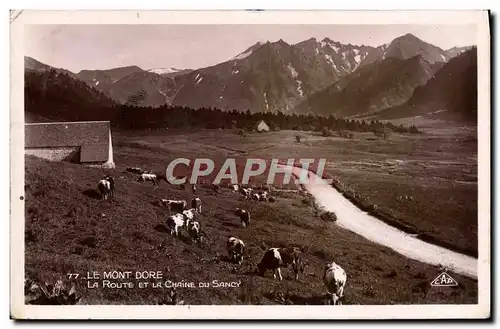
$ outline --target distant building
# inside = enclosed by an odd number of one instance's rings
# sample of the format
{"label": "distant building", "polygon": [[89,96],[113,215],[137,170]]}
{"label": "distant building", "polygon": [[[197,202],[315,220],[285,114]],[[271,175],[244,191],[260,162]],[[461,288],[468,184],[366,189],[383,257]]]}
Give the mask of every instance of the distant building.
{"label": "distant building", "polygon": [[32,155],[52,161],[67,161],[92,166],[98,166],[108,168],[115,168],[113,157],[112,139],[110,125],[109,121],[83,121],[79,122],[61,122],[25,123],[25,154]]}
{"label": "distant building", "polygon": [[270,131],[270,127],[262,120],[256,125],[256,130],[259,132],[266,132]]}

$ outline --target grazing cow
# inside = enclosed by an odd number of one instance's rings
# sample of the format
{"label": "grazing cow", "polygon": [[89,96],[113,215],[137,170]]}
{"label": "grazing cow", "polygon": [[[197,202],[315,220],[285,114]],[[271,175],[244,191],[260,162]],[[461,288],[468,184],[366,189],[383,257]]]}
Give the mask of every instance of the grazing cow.
{"label": "grazing cow", "polygon": [[260,201],[260,195],[258,193],[254,193],[252,196],[252,199],[256,201]]}
{"label": "grazing cow", "polygon": [[252,189],[250,188],[240,188],[240,192],[247,200],[251,195]]}
{"label": "grazing cow", "polygon": [[236,207],[235,214],[240,217],[242,225],[242,226],[247,227],[250,223],[250,213],[246,210],[241,209]]}
{"label": "grazing cow", "polygon": [[346,273],[343,268],[334,262],[331,262],[325,266],[323,278],[323,281],[326,286],[328,294],[331,298],[331,302],[335,305],[342,305],[342,299],[344,295],[344,288],[346,283],[347,277]]}
{"label": "grazing cow", "polygon": [[299,274],[303,272],[305,268],[305,264],[301,260],[299,256],[299,251],[295,248],[269,248],[265,253],[261,261],[258,265],[258,271],[261,276],[263,276],[267,270],[272,270],[274,279],[278,275],[280,282],[282,279],[282,277],[280,268],[285,268],[292,264],[292,268],[295,274],[295,280],[298,280]]}
{"label": "grazing cow", "polygon": [[109,181],[110,185],[110,196],[114,196],[115,186],[115,182],[113,177],[108,175],[108,176],[105,177],[106,180]]}
{"label": "grazing cow", "polygon": [[194,221],[196,218],[196,214],[197,212],[195,208],[193,208],[186,210],[182,211],[182,215],[183,215],[186,222],[187,223],[190,221]]}
{"label": "grazing cow", "polygon": [[166,221],[166,226],[170,229],[170,233],[173,237],[174,233],[177,237],[179,234],[179,229],[184,226],[184,216],[181,214],[176,214],[169,216]]}
{"label": "grazing cow", "polygon": [[198,213],[201,213],[201,199],[198,197],[196,197],[192,199],[191,204],[191,208],[195,208]]}
{"label": "grazing cow", "polygon": [[260,194],[260,201],[267,201],[268,196],[268,192],[266,191],[262,191]]}
{"label": "grazing cow", "polygon": [[276,200],[276,198],[272,196],[268,198],[268,200],[270,203],[274,203]]}
{"label": "grazing cow", "polygon": [[239,190],[239,186],[237,184],[233,184],[232,186],[231,184],[231,188],[233,192],[237,192]]}
{"label": "grazing cow", "polygon": [[236,262],[240,266],[243,260],[243,255],[246,247],[243,241],[234,237],[230,237],[227,242],[227,245],[228,257],[231,262]]}
{"label": "grazing cow", "polygon": [[187,207],[187,202],[184,200],[175,200],[161,199],[161,203],[167,207],[168,207],[170,212],[179,213],[180,213],[186,209]]}
{"label": "grazing cow", "polygon": [[189,235],[193,241],[198,243],[201,244],[201,239],[202,241],[201,234],[201,226],[199,222],[197,221],[191,220],[186,223],[187,231]]}
{"label": "grazing cow", "polygon": [[147,181],[151,181],[154,185],[157,185],[158,184],[157,177],[155,174],[143,173],[142,173],[137,180],[138,181],[143,182]]}
{"label": "grazing cow", "polygon": [[141,168],[137,167],[127,167],[126,170],[128,172],[130,172],[138,174],[142,174],[143,172]]}
{"label": "grazing cow", "polygon": [[107,200],[111,190],[110,182],[109,181],[105,179],[101,179],[98,183],[98,189],[100,192],[101,196],[101,200]]}

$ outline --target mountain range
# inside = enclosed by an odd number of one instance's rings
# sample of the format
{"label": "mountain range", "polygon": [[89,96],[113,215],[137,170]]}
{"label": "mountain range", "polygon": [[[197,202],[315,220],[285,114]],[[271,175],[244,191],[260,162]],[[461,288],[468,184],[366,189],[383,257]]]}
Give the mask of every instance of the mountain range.
{"label": "mountain range", "polygon": [[445,50],[424,41],[411,34],[406,34],[395,39],[391,42],[377,47],[342,44],[327,38],[320,40],[313,38],[292,45],[281,40],[274,42],[256,43],[229,60],[212,66],[196,69],[157,68],[143,69],[137,66],[120,67],[107,70],[84,70],[74,73],[62,68],[53,68],[30,57],[25,57],[25,72],[38,73],[51,69],[86,83],[90,89],[100,92],[118,104],[155,107],[166,105],[187,106],[192,108],[213,107],[225,110],[260,112],[309,113],[342,117],[355,117],[380,113],[400,107],[412,98],[415,90],[420,90],[442,70],[456,57],[471,51],[476,47],[455,47]]}

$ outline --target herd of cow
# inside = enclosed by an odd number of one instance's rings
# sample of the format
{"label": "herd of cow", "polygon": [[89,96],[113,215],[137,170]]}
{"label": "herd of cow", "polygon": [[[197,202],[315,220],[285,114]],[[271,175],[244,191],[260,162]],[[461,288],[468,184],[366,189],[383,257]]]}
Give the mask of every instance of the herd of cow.
{"label": "herd of cow", "polygon": [[[201,223],[197,220],[201,214],[202,202],[199,197],[194,196],[188,210],[188,202],[184,200],[177,200],[161,199],[160,203],[168,209],[169,215],[166,220],[166,225],[170,232],[171,236],[179,236],[181,229],[185,229],[192,241],[201,244],[202,240]],[[281,273],[281,268],[286,268],[291,266],[295,275],[295,280],[299,280],[299,273],[304,273],[305,263],[301,260],[299,248],[281,248],[273,247],[267,249],[257,267],[256,271],[263,277],[266,271],[271,270],[275,279],[283,280]],[[335,305],[342,304],[347,276],[343,268],[334,262],[330,262],[325,266],[322,279],[327,289],[327,293],[330,297],[329,301]],[[226,243],[229,261],[233,262],[241,267],[246,248],[245,243],[237,237],[230,237]],[[276,202],[275,198],[269,196],[269,189],[264,188],[262,191],[254,192],[252,188],[244,188],[235,184],[230,186],[233,192],[239,192],[244,198],[259,201]],[[114,195],[115,184],[112,176],[105,176],[98,183],[98,188],[101,194],[101,199],[105,200]],[[127,171],[139,174],[137,181],[151,181],[154,185],[158,185],[158,177],[155,173],[141,171],[137,168],[127,168]],[[241,225],[246,229],[250,224],[250,212],[244,209],[236,208],[233,213],[241,219]],[[218,193],[220,186],[212,184],[213,192]],[[196,191],[196,185],[190,185],[194,194]]]}

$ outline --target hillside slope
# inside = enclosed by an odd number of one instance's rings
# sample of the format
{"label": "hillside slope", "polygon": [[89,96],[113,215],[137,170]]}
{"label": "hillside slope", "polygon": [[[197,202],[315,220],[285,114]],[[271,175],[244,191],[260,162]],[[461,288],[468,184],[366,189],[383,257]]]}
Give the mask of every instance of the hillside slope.
{"label": "hillside slope", "polygon": [[[381,247],[327,222],[314,218],[308,208],[297,195],[278,195],[278,203],[248,204],[226,188],[216,197],[210,191],[200,188],[197,193],[204,203],[200,220],[206,239],[201,247],[192,244],[186,237],[173,238],[165,231],[166,210],[158,205],[159,198],[191,198],[191,192],[163,183],[156,190],[149,184],[142,184],[136,181],[135,175],[125,172],[125,167],[136,165],[139,158],[165,164],[164,154],[148,149],[116,147],[116,171],[109,171],[66,163],[52,163],[30,157],[26,157],[26,272],[29,277],[50,282],[69,273],[85,273],[89,271],[129,270],[134,271],[164,271],[167,280],[190,282],[210,282],[214,280],[241,283],[237,288],[178,289],[179,297],[189,304],[276,304],[282,301],[273,297],[280,293],[293,304],[322,304],[325,291],[321,278],[323,264],[334,259],[345,268],[348,275],[344,304],[477,303],[477,283],[453,273],[460,286],[449,290],[428,290],[429,283],[440,271],[436,268],[405,259],[388,248]],[[264,253],[261,247],[264,242],[268,246],[296,246],[300,248],[308,265],[304,274],[299,281],[290,280],[290,269],[283,270],[284,282],[274,281],[269,273],[264,277],[256,276],[253,269]],[[153,304],[165,294],[165,290],[151,289],[88,289],[84,281],[77,281],[77,292],[83,295],[82,304]],[[248,249],[242,268],[237,270],[225,260],[225,243],[230,236],[236,236],[244,240]],[[107,201],[99,201],[95,183],[107,172],[116,176],[116,197]],[[252,210],[252,224],[246,229],[242,228],[231,210],[238,206]]]}
{"label": "hillside slope", "polygon": [[403,105],[385,110],[378,114],[378,119],[395,119],[404,117],[421,116],[437,119],[453,120],[473,122],[477,121],[477,48],[474,47],[453,58],[439,70],[435,74],[426,84],[415,90],[411,98]]}
{"label": "hillside slope", "polygon": [[30,115],[26,115],[26,119],[31,120],[41,117],[47,118],[53,120],[109,120],[115,113],[110,110],[116,103],[99,91],[89,86],[85,82],[55,70],[51,69],[49,70],[26,71],[25,76],[25,113],[30,113]]}
{"label": "hillside slope", "polygon": [[293,110],[299,113],[314,113],[324,115],[334,114],[339,117],[347,117],[371,113],[401,104],[408,100],[417,86],[422,85],[430,78],[440,63],[432,65],[420,56],[416,56],[405,60],[394,58],[388,58],[382,61],[377,61],[363,67],[351,74],[341,79],[335,84],[311,96]]}

